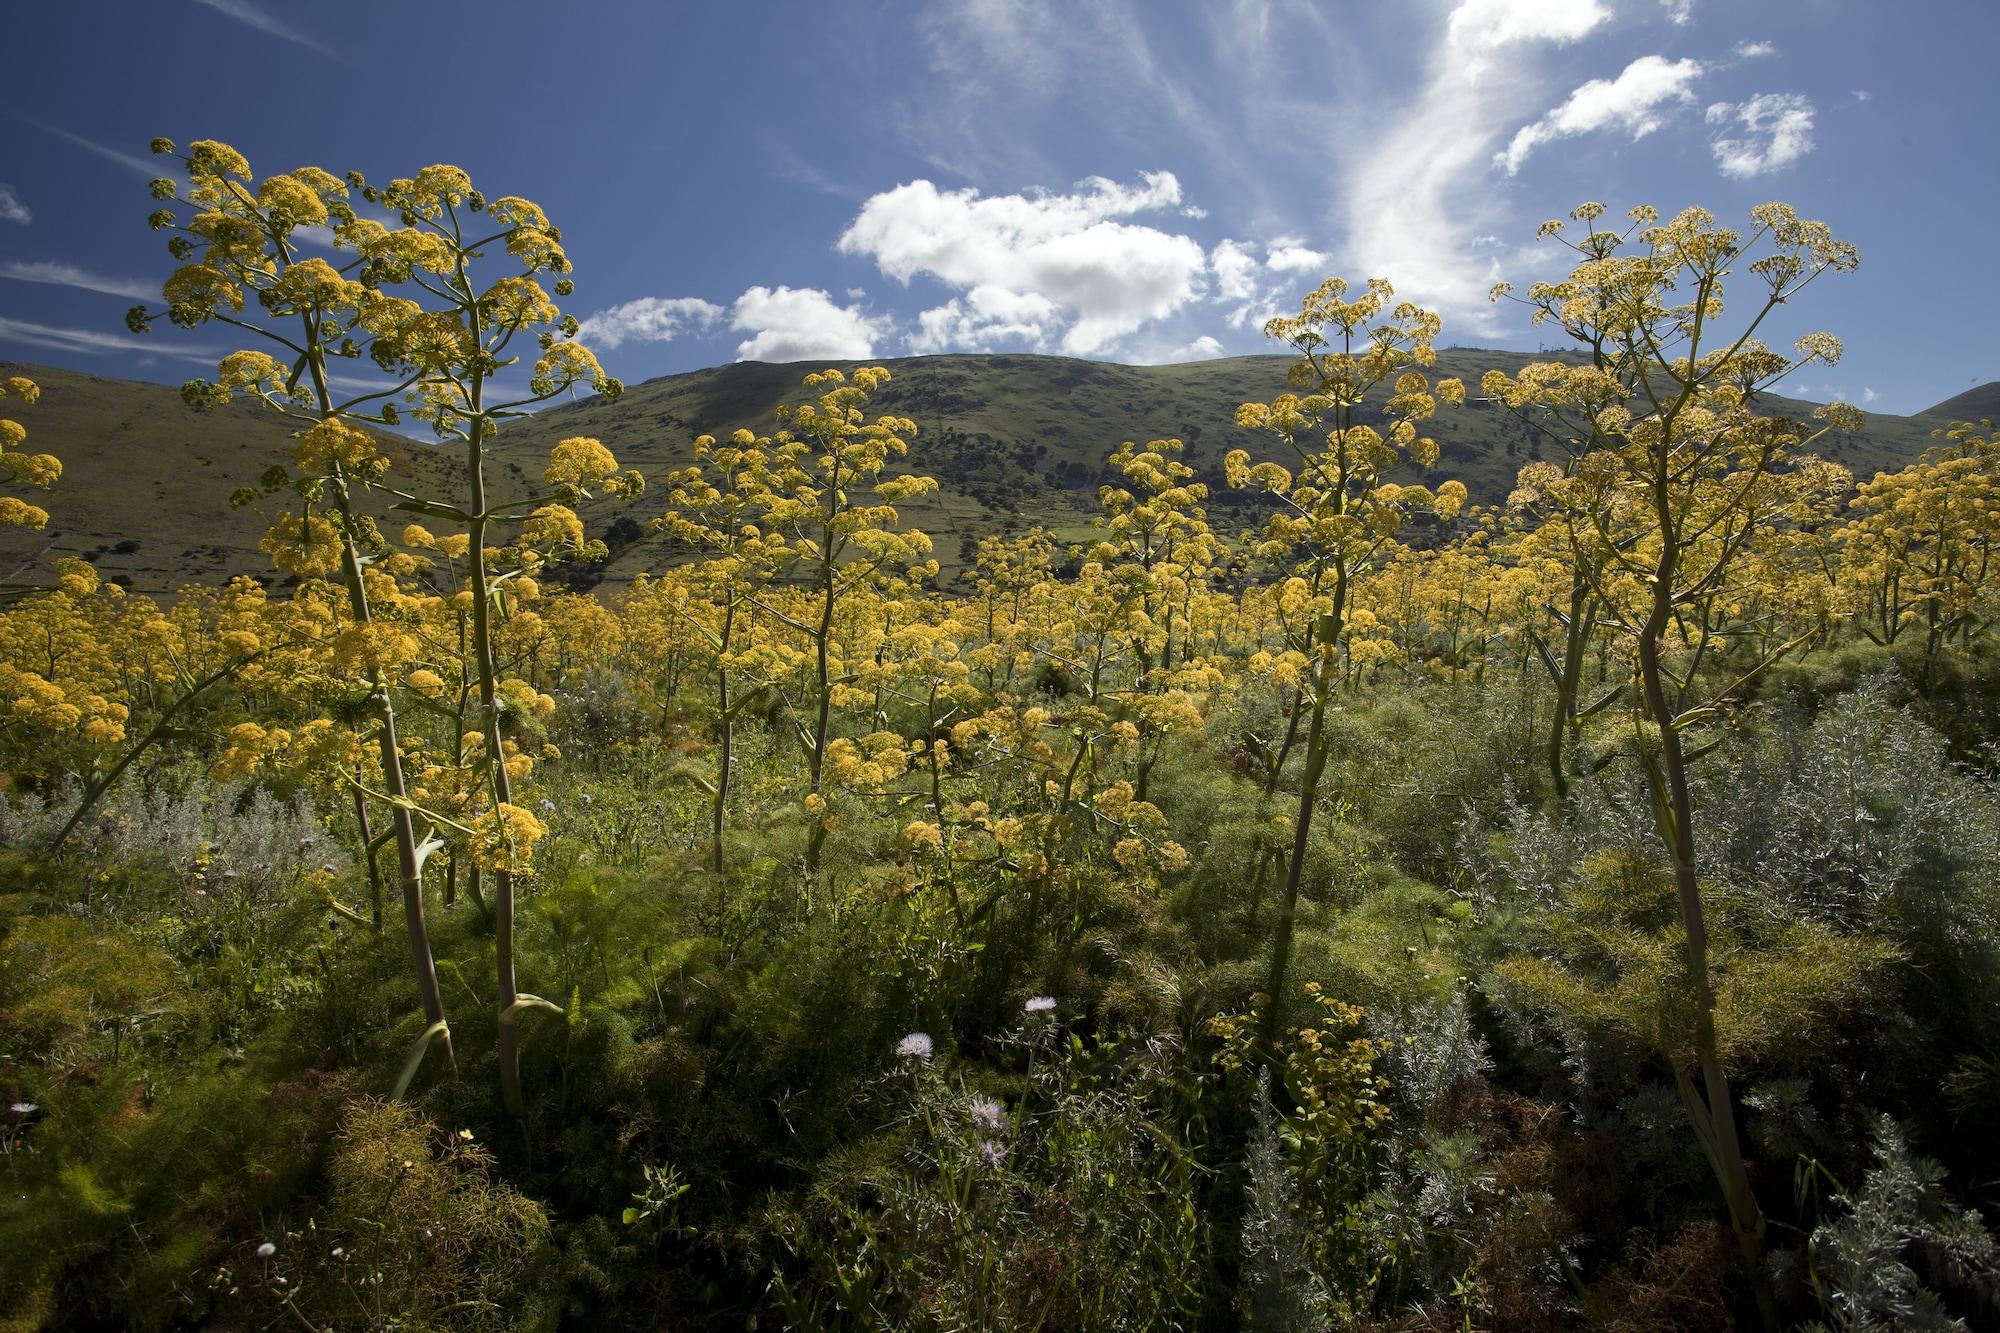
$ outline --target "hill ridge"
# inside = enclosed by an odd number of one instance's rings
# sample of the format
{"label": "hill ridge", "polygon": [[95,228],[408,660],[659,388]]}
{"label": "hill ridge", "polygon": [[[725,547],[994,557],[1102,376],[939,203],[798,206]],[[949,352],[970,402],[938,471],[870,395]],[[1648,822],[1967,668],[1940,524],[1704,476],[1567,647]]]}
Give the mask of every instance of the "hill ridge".
{"label": "hill ridge", "polygon": [[[735,362],[637,381],[617,401],[588,396],[510,423],[499,436],[489,482],[502,499],[533,489],[550,445],[569,435],[594,435],[651,479],[687,463],[696,434],[772,429],[777,404],[805,400],[802,377],[812,370],[880,363],[892,372],[873,409],[914,418],[920,427],[903,469],[938,476],[939,491],[901,506],[906,524],[930,532],[947,571],[967,564],[980,535],[1044,522],[1072,542],[1088,534],[1107,455],[1126,439],[1183,438],[1188,460],[1211,485],[1210,518],[1229,533],[1261,519],[1263,503],[1221,485],[1221,462],[1228,449],[1263,445],[1233,423],[1238,404],[1282,393],[1288,356],[1274,352],[1150,367],[1036,353],[1003,352],[796,362]],[[274,576],[258,544],[277,501],[230,511],[226,497],[287,456],[287,425],[252,402],[202,415],[185,406],[172,386],[9,361],[0,374],[27,374],[46,388],[37,406],[20,411],[32,447],[62,457],[66,475],[42,502],[53,515],[49,534],[0,533],[0,571],[31,564],[27,577],[47,583],[56,555],[85,555],[105,574],[152,593],[241,573]],[[1528,429],[1492,405],[1470,401],[1428,422],[1442,450],[1433,478],[1458,477],[1477,501],[1498,502],[1541,444]],[[662,506],[658,494],[595,505],[585,518],[613,547],[612,559],[591,574],[615,585],[673,560],[644,524]],[[1938,417],[1871,416],[1868,429],[1825,452],[1863,476],[1908,462],[1929,445]],[[428,491],[456,489],[456,456],[424,442],[399,436],[392,446],[398,470]],[[1487,368],[1511,369],[1560,354],[1454,347],[1440,350],[1435,374],[1458,376],[1474,387]],[[1814,405],[1778,397],[1773,408],[1804,416]]]}

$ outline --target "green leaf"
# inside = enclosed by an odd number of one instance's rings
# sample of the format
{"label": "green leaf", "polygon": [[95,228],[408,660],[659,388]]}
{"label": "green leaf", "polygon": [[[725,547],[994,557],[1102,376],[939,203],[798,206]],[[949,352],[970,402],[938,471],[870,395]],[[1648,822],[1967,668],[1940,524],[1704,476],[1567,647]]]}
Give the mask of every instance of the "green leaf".
{"label": "green leaf", "polygon": [[413,1042],[391,1093],[392,1100],[402,1100],[420,1068],[432,1042],[440,1036],[448,1037],[448,1026],[444,1019],[439,1019],[424,1030]]}
{"label": "green leaf", "polygon": [[1587,720],[1608,707],[1625,693],[1627,686],[1621,683],[1578,714],[1576,719],[1580,722]]}

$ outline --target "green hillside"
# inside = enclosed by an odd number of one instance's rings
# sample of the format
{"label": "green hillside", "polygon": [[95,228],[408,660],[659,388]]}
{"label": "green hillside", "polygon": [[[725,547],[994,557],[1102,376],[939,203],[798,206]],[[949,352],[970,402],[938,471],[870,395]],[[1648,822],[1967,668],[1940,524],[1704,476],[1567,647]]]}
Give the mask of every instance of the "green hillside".
{"label": "green hillside", "polygon": [[1958,421],[2000,420],[2000,380],[1975,387],[1926,409],[1923,416]]}
{"label": "green hillside", "polygon": [[[58,455],[65,471],[54,489],[33,498],[52,514],[47,530],[35,534],[0,528],[0,582],[49,582],[56,557],[78,555],[90,560],[103,575],[148,593],[169,591],[189,582],[214,582],[242,573],[271,578],[271,564],[259,547],[273,502],[250,510],[230,510],[228,496],[288,457],[289,430],[275,414],[255,403],[237,402],[219,411],[197,412],[183,403],[174,387],[34,365],[0,361],[0,377],[26,375],[44,390],[34,407],[7,405],[28,430],[27,448]],[[428,489],[447,484],[456,467],[445,455],[399,437],[385,436],[394,472]],[[387,509],[377,500],[367,506],[379,516]]]}
{"label": "green hillside", "polygon": [[[1162,366],[1130,366],[1038,355],[934,355],[885,361],[894,378],[877,398],[881,411],[913,417],[920,425],[907,466],[940,478],[940,492],[903,507],[907,522],[931,533],[947,571],[962,566],[980,535],[1041,522],[1074,540],[1087,534],[1106,455],[1122,441],[1178,436],[1215,489],[1211,515],[1225,531],[1253,523],[1263,506],[1220,485],[1221,458],[1233,447],[1262,448],[1259,440],[1233,426],[1237,404],[1282,392],[1288,358],[1274,354]],[[45,582],[53,556],[83,554],[106,574],[149,592],[240,573],[270,573],[259,546],[268,510],[231,511],[226,496],[286,456],[285,426],[251,403],[204,415],[185,407],[172,387],[28,365],[4,364],[0,374],[26,374],[45,386],[40,404],[22,413],[33,447],[62,457],[66,475],[43,502],[54,516],[48,533],[0,535],[0,570]],[[686,462],[696,434],[771,429],[774,408],[804,395],[800,382],[813,364],[738,363],[635,383],[615,402],[589,398],[514,424],[501,436],[495,489],[503,495],[526,493],[554,440],[578,434],[601,437],[624,463],[655,477]],[[1434,478],[1459,477],[1478,501],[1498,501],[1541,445],[1505,412],[1473,401],[1433,420],[1442,455]],[[1927,447],[1939,417],[1871,416],[1867,430],[1827,451],[1862,475],[1902,465]],[[619,584],[669,558],[642,529],[660,502],[651,495],[587,515],[615,549],[602,577]],[[391,449],[397,471],[431,494],[452,490],[457,460],[432,445],[397,439]],[[1461,347],[1440,352],[1437,374],[1461,376],[1472,387],[1487,369],[1514,370],[1535,356]],[[1932,411],[1959,415],[1964,394]],[[1811,405],[1776,399],[1778,407],[1804,414]]]}
{"label": "green hillside", "polygon": [[[965,561],[980,535],[1041,522],[1073,540],[1087,533],[1107,455],[1126,439],[1182,438],[1188,461],[1212,481],[1211,519],[1227,531],[1257,522],[1268,505],[1221,486],[1221,459],[1235,447],[1260,451],[1267,443],[1233,425],[1238,404],[1283,393],[1289,356],[1266,355],[1159,366],[1129,366],[1047,356],[961,354],[884,360],[893,378],[876,399],[882,411],[913,417],[921,427],[906,466],[939,477],[940,492],[903,508],[907,521],[932,534],[947,570]],[[511,430],[510,446],[537,455],[564,435],[597,435],[627,464],[652,475],[685,463],[691,438],[745,427],[768,432],[776,405],[803,397],[800,381],[816,364],[738,363],[631,385],[615,403],[595,399],[554,408]],[[1444,411],[1429,424],[1442,449],[1434,479],[1459,478],[1477,502],[1496,502],[1506,496],[1521,465],[1540,455],[1541,444],[1530,431],[1499,408],[1469,400],[1464,409]],[[1866,431],[1826,451],[1864,476],[1904,465],[1929,445],[1929,419],[1875,416]],[[1462,377],[1472,389],[1490,368],[1512,371],[1541,355],[1454,347],[1440,352],[1436,374]],[[660,562],[651,542],[620,546],[604,575],[618,582]],[[1814,405],[1775,398],[1774,407],[1806,415]],[[631,508],[637,514],[658,501],[644,498]]]}

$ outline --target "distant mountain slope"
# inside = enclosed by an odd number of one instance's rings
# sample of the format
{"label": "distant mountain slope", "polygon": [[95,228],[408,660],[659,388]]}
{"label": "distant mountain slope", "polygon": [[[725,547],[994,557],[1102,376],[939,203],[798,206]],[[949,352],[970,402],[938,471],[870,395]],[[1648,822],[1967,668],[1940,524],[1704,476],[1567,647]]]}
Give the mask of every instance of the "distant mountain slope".
{"label": "distant mountain slope", "polygon": [[[1211,519],[1228,532],[1260,520],[1266,502],[1222,486],[1221,461],[1235,447],[1264,451],[1267,442],[1233,424],[1238,404],[1283,393],[1290,356],[1264,355],[1160,366],[1128,366],[1046,356],[956,354],[881,360],[893,377],[875,399],[880,411],[913,417],[920,426],[906,468],[939,477],[939,493],[903,507],[906,521],[931,533],[947,569],[968,559],[979,535],[1041,521],[1071,540],[1085,536],[1108,454],[1122,441],[1177,437],[1186,442],[1185,456],[1212,484]],[[653,475],[685,463],[693,436],[745,427],[767,433],[777,405],[806,398],[800,379],[821,364],[737,363],[631,385],[616,402],[593,399],[553,408],[510,428],[508,447],[538,454],[564,435],[595,435],[625,463]],[[1430,480],[1459,477],[1477,501],[1498,502],[1512,488],[1517,471],[1544,448],[1534,433],[1495,406],[1469,401],[1463,409],[1445,409],[1426,426],[1441,445],[1441,459]],[[1929,421],[1878,415],[1865,431],[1826,451],[1864,477],[1905,464],[1929,444]],[[1547,355],[1453,347],[1440,352],[1435,375],[1462,377],[1473,394],[1487,369],[1513,370]],[[620,547],[604,574],[618,582],[662,560],[651,540]],[[1771,409],[1807,416],[1815,405],[1774,397]],[[647,497],[633,511],[653,512],[658,498]]]}
{"label": "distant mountain slope", "polygon": [[[228,495],[289,458],[289,429],[276,414],[251,401],[204,413],[188,408],[174,387],[40,366],[0,362],[0,377],[26,375],[44,390],[35,406],[2,405],[28,429],[27,448],[60,457],[64,475],[52,489],[33,498],[52,515],[47,529],[39,534],[0,528],[0,581],[49,582],[54,558],[77,554],[91,560],[103,575],[150,593],[170,590],[188,582],[217,582],[242,572],[269,579],[274,571],[259,545],[278,500],[247,510],[230,510]],[[390,435],[385,437],[395,473],[431,488],[457,471],[444,453]],[[366,506],[379,516],[387,510],[377,499]]]}
{"label": "distant mountain slope", "polygon": [[[1107,455],[1126,439],[1182,438],[1188,460],[1211,482],[1211,519],[1229,532],[1258,521],[1264,504],[1221,485],[1221,459],[1230,449],[1265,445],[1233,424],[1237,404],[1282,393],[1289,358],[1272,354],[1163,366],[1129,366],[1046,356],[956,354],[883,360],[893,377],[876,399],[880,411],[913,417],[920,426],[906,468],[939,477],[940,492],[903,506],[906,523],[931,533],[947,571],[964,565],[982,534],[1041,522],[1073,541],[1087,535]],[[20,412],[33,447],[62,457],[66,475],[42,502],[54,515],[48,534],[0,533],[0,582],[19,565],[23,578],[46,582],[51,556],[85,554],[106,574],[149,592],[245,572],[269,577],[271,567],[258,546],[272,505],[232,512],[227,495],[287,456],[288,434],[276,416],[247,403],[206,415],[189,410],[171,387],[32,366],[0,364],[0,374],[28,374],[46,388],[40,403]],[[498,439],[492,489],[502,498],[529,493],[552,443],[568,435],[595,435],[652,479],[687,462],[695,435],[772,429],[776,406],[805,398],[802,377],[828,363],[737,363],[633,384],[616,402],[589,397],[510,424]],[[1496,408],[1471,402],[1430,422],[1443,456],[1430,480],[1459,477],[1480,502],[1504,498],[1518,469],[1542,450],[1534,434]],[[586,519],[615,551],[601,575],[616,584],[672,559],[643,528],[663,502],[652,492],[632,502],[600,504]],[[1875,416],[1865,431],[1826,451],[1864,476],[1905,464],[1928,446],[1936,417]],[[396,440],[396,469],[428,493],[456,493],[457,459],[431,444]],[[1537,355],[1477,349],[1441,351],[1436,374],[1461,376],[1473,390],[1486,369],[1516,370]],[[1779,399],[1772,407],[1805,416],[1813,405]]]}
{"label": "distant mountain slope", "polygon": [[1973,388],[1928,408],[1920,415],[1962,421],[2000,420],[2000,380]]}

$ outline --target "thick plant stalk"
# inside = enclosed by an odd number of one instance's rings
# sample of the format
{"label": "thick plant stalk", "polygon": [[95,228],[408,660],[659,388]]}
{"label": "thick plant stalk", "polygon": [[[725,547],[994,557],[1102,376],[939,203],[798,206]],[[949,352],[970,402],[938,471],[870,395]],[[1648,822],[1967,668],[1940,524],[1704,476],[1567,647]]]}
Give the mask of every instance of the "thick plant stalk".
{"label": "thick plant stalk", "polygon": [[[501,837],[506,837],[505,818],[499,807],[512,805],[511,780],[506,767],[497,691],[498,675],[491,625],[492,588],[486,571],[485,538],[489,518],[483,466],[482,440],[487,424],[484,408],[484,376],[474,371],[467,400],[467,466],[470,489],[468,566],[472,598],[471,646],[476,664],[482,735],[485,742],[489,792]],[[514,952],[516,903],[513,871],[504,863],[494,868],[492,916],[495,944],[497,1007],[501,1017],[497,1042],[503,1102],[508,1111],[519,1116],[526,1111],[519,1069],[519,1037],[511,1018],[518,998]],[[476,307],[468,312],[475,339],[480,335]]]}
{"label": "thick plant stalk", "polygon": [[1695,1000],[1694,1056],[1702,1084],[1698,1090],[1684,1070],[1675,1070],[1681,1095],[1729,1210],[1733,1232],[1766,1325],[1776,1328],[1772,1296],[1759,1268],[1767,1227],[1749,1178],[1734,1113],[1732,1090],[1720,1056],[1714,1017],[1715,997],[1710,973],[1705,913],[1696,872],[1693,801],[1687,782],[1686,759],[1668,702],[1659,649],[1672,621],[1674,587],[1679,561],[1666,478],[1667,460],[1663,455],[1657,466],[1655,491],[1662,536],[1651,608],[1637,643],[1640,684],[1645,713],[1658,728],[1657,762],[1646,764],[1655,799],[1656,822],[1672,861],[1678,907],[1686,938],[1686,965]]}
{"label": "thick plant stalk", "polygon": [[[425,915],[418,841],[397,738],[395,709],[381,669],[369,669],[369,703],[377,717],[378,747],[385,791],[391,801],[390,815],[403,900],[406,932],[421,1005],[428,1026],[434,1028],[446,1021]],[[358,624],[366,626],[373,619],[355,536],[358,530],[347,485],[337,466],[329,488],[342,521],[341,571],[352,614]],[[313,380],[322,410],[330,415],[332,401],[322,355],[309,359]],[[435,1039],[448,1067],[455,1067],[455,1054],[447,1025]]]}
{"label": "thick plant stalk", "polygon": [[1578,727],[1577,702],[1586,648],[1594,620],[1593,598],[1581,570],[1573,571],[1569,613],[1565,625],[1564,650],[1555,679],[1556,695],[1547,752],[1554,801],[1559,808],[1570,795],[1569,769],[1569,746]]}
{"label": "thick plant stalk", "polygon": [[726,662],[733,634],[736,600],[726,596],[719,644],[717,674],[718,688],[719,763],[712,808],[712,868],[718,876],[725,871],[725,822],[731,779],[734,717],[730,695],[730,676]]}
{"label": "thick plant stalk", "polygon": [[1286,980],[1305,860],[1308,853],[1311,824],[1327,759],[1324,721],[1333,688],[1346,589],[1345,578],[1338,579],[1334,612],[1317,619],[1316,635],[1319,658],[1313,686],[1312,711],[1291,852],[1273,945],[1262,1034],[1265,1051],[1275,1052],[1275,1039],[1280,1028]]}
{"label": "thick plant stalk", "polygon": [[[817,705],[809,763],[809,791],[815,797],[823,799],[823,771],[830,730],[830,672],[829,649],[837,598],[836,578],[838,573],[833,552],[833,524],[828,522],[821,543],[820,577],[821,607],[817,628],[814,634]],[[817,885],[825,833],[825,817],[816,815],[807,846],[805,872],[808,885]],[[838,475],[836,471],[834,488],[837,495]]]}

